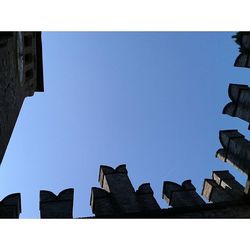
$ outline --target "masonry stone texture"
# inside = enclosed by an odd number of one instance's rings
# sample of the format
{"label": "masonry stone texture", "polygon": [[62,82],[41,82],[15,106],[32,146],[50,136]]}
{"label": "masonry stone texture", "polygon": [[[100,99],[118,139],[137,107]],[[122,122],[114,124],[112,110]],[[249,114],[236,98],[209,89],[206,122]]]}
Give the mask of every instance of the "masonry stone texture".
{"label": "masonry stone texture", "polygon": [[223,130],[225,131],[220,131],[219,136],[221,144],[223,148],[219,149],[216,154],[216,157],[225,162],[227,162],[231,164],[243,173],[248,176],[250,173],[250,142],[240,133],[236,130]]}
{"label": "masonry stone texture", "polygon": [[[123,192],[119,193],[113,193],[114,187],[111,186],[113,183],[118,190],[120,186],[125,190],[134,190],[128,178],[128,172],[124,163],[122,166],[122,173],[126,176],[126,180],[121,181],[119,170],[120,166],[115,169],[107,166],[100,166],[99,178],[102,188],[93,187],[91,191],[91,203],[92,211],[95,215],[95,218],[236,218],[248,218],[250,214],[249,208],[250,202],[248,195],[241,184],[235,180],[234,176],[227,170],[219,171],[212,171],[212,179],[205,179],[203,185],[202,194],[205,200],[196,192],[196,189],[190,180],[186,180],[180,185],[170,181],[164,181],[163,186],[162,197],[171,208],[160,208],[156,200],[153,195],[153,191],[148,183],[141,185],[136,192],[132,191],[130,200],[126,199],[126,210],[123,209]],[[102,180],[106,175],[112,175],[113,180],[117,178],[117,182],[113,181],[109,188],[106,187],[109,185],[104,185]],[[142,206],[140,197],[137,192],[143,187],[145,197],[147,206]],[[118,180],[123,183],[117,184]],[[136,203],[137,210],[134,209]]]}
{"label": "masonry stone texture", "polygon": [[[161,208],[157,202],[149,182],[141,184],[136,190],[129,178],[127,166],[123,164],[115,168],[105,165],[100,165],[98,180],[100,187],[92,187],[90,193],[90,205],[94,216],[81,218],[170,218],[250,218],[250,142],[238,129],[219,130],[219,139],[221,146],[215,154],[218,159],[233,166],[248,177],[245,186],[238,182],[229,170],[212,171],[211,177],[204,179],[201,195],[198,193],[191,180],[186,180],[179,184],[166,179],[163,183],[162,190],[162,197],[166,202],[167,208]],[[43,81],[42,52],[41,32],[0,32],[0,164],[3,158],[25,97],[33,96],[35,92],[44,92]],[[53,218],[64,219],[73,218],[74,188],[63,189],[58,195],[50,191],[41,190],[39,202],[40,218],[45,219]],[[250,89],[247,84],[240,84],[230,83],[228,89],[228,95],[231,101],[225,105],[222,113],[240,119],[250,124]],[[15,193],[7,196],[0,201],[0,218],[19,218],[21,211],[21,193]],[[239,32],[233,37],[239,46],[240,53],[236,59],[234,66],[246,68],[250,68],[250,32]]]}
{"label": "masonry stone texture", "polygon": [[4,155],[12,133],[24,100],[28,96],[32,96],[35,92],[39,92],[43,91],[43,78],[42,59],[41,36],[41,32],[0,32],[0,165]]}

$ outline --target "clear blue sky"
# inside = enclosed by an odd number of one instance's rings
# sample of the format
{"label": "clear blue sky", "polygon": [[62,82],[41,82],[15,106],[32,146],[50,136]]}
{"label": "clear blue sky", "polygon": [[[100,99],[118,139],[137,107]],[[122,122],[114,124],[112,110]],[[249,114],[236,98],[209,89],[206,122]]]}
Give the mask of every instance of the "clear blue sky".
{"label": "clear blue sky", "polygon": [[98,186],[98,175],[100,163],[114,167],[126,162],[130,178],[135,188],[146,182],[150,182],[157,200],[163,209],[168,206],[161,198],[163,181],[169,180],[179,183],[190,178],[200,194],[204,178],[210,178],[212,171],[227,169],[244,185],[246,178],[231,166],[215,158],[215,153],[220,146],[218,135],[221,129],[237,129],[249,139],[248,123],[222,114],[222,109],[230,101],[227,92],[229,82],[249,84],[250,70],[232,67],[238,52],[238,46],[230,37],[235,33],[223,32],[133,32],[129,33],[123,32],[91,32],[67,33],[43,32],[43,54],[45,91],[25,100],[1,167],[0,176],[0,199],[14,192],[22,192],[22,211],[21,218],[39,218],[39,191],[43,189],[51,191],[57,194],[65,188],[75,188],[74,209],[74,217],[92,216],[89,203],[91,186]]}

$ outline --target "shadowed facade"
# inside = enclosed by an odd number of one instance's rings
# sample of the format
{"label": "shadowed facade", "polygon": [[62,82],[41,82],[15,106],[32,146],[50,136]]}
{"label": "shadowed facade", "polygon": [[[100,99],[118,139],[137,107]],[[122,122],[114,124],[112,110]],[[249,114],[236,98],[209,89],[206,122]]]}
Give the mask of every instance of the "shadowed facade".
{"label": "shadowed facade", "polygon": [[236,59],[234,65],[234,66],[239,67],[241,67],[250,68],[250,32],[238,32],[233,37],[236,43],[240,46],[239,50],[240,54]]}
{"label": "shadowed facade", "polygon": [[[149,183],[141,185],[135,193],[127,174],[126,166],[123,164],[114,169],[107,166],[100,166],[99,177],[99,181],[102,188],[93,187],[91,191],[91,199],[90,204],[95,217],[91,218],[236,218],[250,218],[250,200],[243,186],[235,180],[234,176],[227,170],[219,171],[212,171],[212,179],[205,179],[203,185],[202,194],[207,201],[203,200],[190,180],[185,181],[180,185],[170,181],[164,181],[163,186],[162,197],[170,207],[168,208],[160,208],[155,199]],[[142,197],[138,196],[143,187]],[[124,174],[122,178],[118,175]]]}
{"label": "shadowed facade", "polygon": [[70,189],[66,189],[62,191],[57,195],[49,191],[44,190],[40,191],[40,217],[43,218],[73,218],[73,204],[74,190],[75,189],[71,188]]}
{"label": "shadowed facade", "polygon": [[0,32],[0,165],[4,155],[16,122],[24,100],[28,96],[33,96],[35,92],[44,92],[43,81],[42,50],[41,37],[41,32]]}
{"label": "shadowed facade", "polygon": [[17,193],[9,195],[0,201],[0,218],[5,218],[7,219],[14,218],[18,219],[21,212],[21,195],[20,193]]}
{"label": "shadowed facade", "polygon": [[113,215],[119,217],[124,214],[127,214],[145,212],[152,210],[159,210],[160,208],[153,195],[153,191],[151,188],[149,183],[142,184],[136,192],[128,176],[128,174],[125,163],[114,169],[108,166],[101,165],[99,172],[99,182],[102,188],[93,187],[91,191],[91,196],[90,203],[93,213],[97,216],[111,216]]}
{"label": "shadowed facade", "polygon": [[[237,84],[229,84],[228,93],[229,97],[232,101],[226,105],[223,110],[223,114],[226,114],[233,117],[237,117],[249,123],[250,125],[250,89],[247,85]],[[248,129],[250,128],[249,126]]]}

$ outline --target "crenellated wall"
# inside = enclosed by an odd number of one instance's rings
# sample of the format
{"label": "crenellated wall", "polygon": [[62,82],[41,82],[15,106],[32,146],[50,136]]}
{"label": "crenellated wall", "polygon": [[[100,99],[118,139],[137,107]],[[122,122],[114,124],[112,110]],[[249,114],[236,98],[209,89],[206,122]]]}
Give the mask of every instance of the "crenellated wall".
{"label": "crenellated wall", "polygon": [[240,46],[239,50],[240,54],[236,59],[234,65],[234,66],[239,67],[241,67],[250,68],[250,32],[238,32],[237,34],[232,37],[234,38],[236,43]]}
{"label": "crenellated wall", "polygon": [[[183,181],[181,185],[168,180],[163,183],[162,197],[170,208],[160,208],[155,198],[150,183],[144,183],[135,190],[129,178],[125,163],[114,168],[104,165],[100,166],[98,179],[100,187],[92,187],[91,191],[90,204],[95,218],[250,218],[250,142],[236,129],[221,130],[218,136],[222,147],[216,153],[217,158],[234,166],[248,177],[244,188],[228,170],[213,171],[211,177],[204,180],[201,194],[205,200],[197,193],[195,187],[190,180]],[[42,76],[42,71],[35,73],[30,72],[42,63],[35,58],[42,52],[36,49],[41,46],[41,38],[39,34],[34,32],[2,32],[0,36],[0,79],[0,134],[3,138],[0,145],[0,162],[6,147],[24,98],[34,94],[34,91],[43,91],[43,84],[38,84]],[[62,191],[57,195],[49,191],[40,190],[40,218],[73,218],[73,209],[74,189],[70,188]],[[231,102],[225,106],[222,113],[235,117],[250,123],[250,88],[244,84],[229,84],[228,93]],[[19,218],[21,211],[21,195],[17,193],[5,197],[0,203],[0,218]],[[238,32],[234,37],[240,46],[240,53],[235,62],[235,66],[250,68],[250,32]],[[13,59],[18,54],[18,60]]]}
{"label": "crenellated wall", "polygon": [[[203,185],[202,194],[207,202],[203,200],[190,180],[186,180],[180,185],[170,181],[164,181],[163,185],[162,196],[169,206],[169,208],[161,208],[154,197],[154,193],[149,183],[144,183],[135,191],[129,179],[127,170],[124,164],[114,168],[106,166],[100,166],[99,179],[102,188],[92,187],[91,193],[90,203],[94,217],[90,218],[236,218],[250,218],[250,200],[243,186],[235,180],[234,176],[227,170],[219,171],[213,171],[210,179],[205,179]],[[53,218],[73,218],[74,189],[70,188],[62,191],[57,195],[49,191],[44,190],[40,191],[40,218],[46,219]],[[0,203],[0,218],[18,218],[21,211],[21,194],[12,194],[3,199]],[[131,193],[124,195],[124,190],[128,190]]]}
{"label": "crenellated wall", "polygon": [[170,206],[175,207],[191,206],[200,205],[205,203],[201,197],[197,194],[196,189],[191,182],[191,180],[186,180],[180,185],[170,181],[165,181],[163,184],[163,195],[162,197]]}
{"label": "crenellated wall", "polygon": [[20,193],[17,193],[9,195],[3,199],[2,200],[0,203],[0,218],[19,218],[19,216],[21,212],[21,195]]}
{"label": "crenellated wall", "polygon": [[66,189],[62,191],[57,195],[49,191],[44,190],[40,191],[40,217],[43,218],[73,218],[73,204],[74,190],[75,189],[71,188],[70,189]]}
{"label": "crenellated wall", "polygon": [[119,216],[123,214],[138,213],[147,211],[160,209],[160,208],[153,195],[153,191],[151,188],[149,183],[142,184],[136,192],[128,176],[128,172],[125,164],[123,164],[114,169],[111,167],[102,165],[100,166],[99,177],[99,182],[102,189],[93,187],[91,191],[91,202],[92,212],[97,216],[114,215]]}
{"label": "crenellated wall", "polygon": [[[142,184],[135,193],[127,174],[128,172],[124,164],[114,169],[108,166],[101,166],[99,173],[99,181],[102,188],[93,187],[91,191],[91,206],[96,218],[185,218],[234,218],[237,211],[242,211],[236,216],[243,218],[250,217],[250,209],[249,211],[250,201],[248,195],[244,192],[244,188],[240,183],[236,181],[234,177],[228,170],[218,171],[212,171],[212,179],[205,179],[203,185],[202,194],[208,202],[205,202],[196,191],[196,189],[190,180],[186,180],[180,185],[170,181],[164,181],[163,186],[162,197],[171,208],[160,208],[155,199],[149,183]],[[123,210],[124,202],[124,190],[128,190],[128,195],[130,199],[126,196],[126,206],[127,210]],[[112,174],[112,182],[104,180]],[[121,179],[120,174],[124,174],[123,179]],[[135,206],[140,209],[134,210]],[[123,189],[121,193],[118,190]]]}

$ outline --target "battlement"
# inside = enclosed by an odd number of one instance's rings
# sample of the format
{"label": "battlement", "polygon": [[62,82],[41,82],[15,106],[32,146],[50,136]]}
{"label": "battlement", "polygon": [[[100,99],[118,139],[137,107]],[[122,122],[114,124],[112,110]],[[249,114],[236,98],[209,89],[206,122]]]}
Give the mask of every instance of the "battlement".
{"label": "battlement", "polygon": [[[171,181],[164,181],[163,186],[162,197],[171,208],[160,208],[153,195],[153,191],[149,183],[142,184],[135,193],[128,176],[128,172],[124,163],[115,169],[108,166],[100,165],[99,180],[102,188],[93,187],[91,190],[91,200],[90,202],[93,212],[97,218],[103,217],[112,218],[122,217],[127,218],[147,218],[151,217],[158,218],[180,218],[184,217],[193,218],[230,218],[235,216],[235,210],[240,209],[244,212],[245,217],[250,202],[245,193],[244,188],[240,183],[236,181],[234,177],[228,170],[212,172],[212,179],[205,179],[203,184],[202,195],[208,200],[208,204],[202,199],[196,191],[195,187],[190,180],[183,181],[181,185]],[[229,140],[225,141],[228,137],[245,138],[236,130],[229,130],[225,135],[221,133],[221,138],[223,145],[227,145]],[[127,203],[127,210],[124,209],[124,199]],[[128,190],[127,196],[124,196],[124,190]],[[250,216],[250,211],[247,215]],[[121,177],[122,174],[124,179]]]}
{"label": "battlement", "polygon": [[248,176],[250,172],[250,143],[249,141],[245,139],[244,135],[243,135],[236,130],[224,130],[219,132],[219,137],[221,144],[223,148],[218,150],[216,153],[216,157],[221,160],[225,162],[227,162],[231,164]]}
{"label": "battlement", "polygon": [[101,188],[93,187],[91,190],[91,195],[90,202],[91,208],[93,213],[99,216],[104,216],[111,215],[116,213],[115,205],[111,198],[111,194],[103,189]]}
{"label": "battlement", "polygon": [[115,169],[109,166],[101,165],[100,167],[98,180],[100,184],[102,189],[94,187],[91,191],[91,205],[93,213],[97,216],[111,215],[113,214],[118,216],[122,214],[143,212],[150,210],[160,209],[160,208],[153,195],[153,191],[151,188],[149,183],[142,184],[136,192],[128,176],[128,172],[125,164],[121,164]]}
{"label": "battlement", "polygon": [[[212,171],[212,179],[205,179],[203,185],[202,194],[208,202],[207,204],[196,191],[195,187],[190,180],[183,181],[181,185],[171,181],[163,181],[162,197],[170,207],[168,208],[161,208],[158,204],[154,196],[154,192],[149,183],[142,183],[135,192],[127,174],[128,172],[124,163],[115,169],[108,166],[101,165],[100,167],[98,180],[103,183],[102,188],[95,187],[91,187],[90,205],[95,218],[226,218],[243,217],[250,218],[250,200],[246,188],[249,186],[248,181],[245,189],[240,183],[236,181],[234,176],[228,170],[218,171]],[[74,189],[70,188],[62,191],[57,195],[49,191],[43,190],[40,191],[40,218],[73,218],[73,209]],[[21,211],[21,196],[19,193],[6,196],[0,203],[0,218],[19,218]]]}
{"label": "battlement", "polygon": [[19,216],[21,212],[21,194],[19,193],[15,193],[5,197],[0,203],[0,218],[19,218]]}
{"label": "battlement", "polygon": [[200,196],[196,193],[196,189],[193,185],[191,181],[192,180],[186,180],[180,185],[170,181],[165,181],[163,184],[163,195],[162,197],[168,204],[169,205],[173,207],[178,207],[191,206],[200,205],[205,203]]}
{"label": "battlement", "polygon": [[234,66],[239,67],[241,67],[250,68],[250,56],[249,58],[250,52],[250,32],[237,32],[237,34],[232,37],[234,38],[236,43],[241,46],[240,47],[239,50],[240,54],[236,59],[234,65]]}
{"label": "battlement", "polygon": [[[201,195],[205,198],[207,202],[201,198],[191,180],[184,180],[181,185],[168,180],[163,182],[162,197],[171,208],[161,208],[155,199],[153,190],[149,183],[142,184],[135,190],[128,176],[128,172],[125,163],[115,168],[104,165],[100,165],[98,180],[100,187],[91,187],[90,205],[95,218],[250,218],[250,142],[237,129],[232,130],[221,130],[218,136],[222,147],[216,153],[217,158],[234,166],[248,177],[245,187],[240,184],[228,170],[213,171],[211,178],[204,179]],[[1,133],[0,158],[1,162],[21,107],[25,97],[31,96],[37,91],[43,91],[43,80],[41,38],[41,32],[1,32],[0,37],[0,117],[1,121],[0,128]],[[40,202],[39,206],[41,218],[73,218],[73,209],[74,189],[70,188],[62,191],[57,195],[49,191],[44,190],[40,191]],[[228,89],[228,95],[231,100],[223,109],[223,113],[243,120],[250,123],[250,87],[244,84],[236,84],[230,83]],[[0,203],[0,218],[19,218],[21,211],[21,193],[17,193],[6,196]],[[250,68],[250,32],[239,32],[234,36],[236,43],[240,45],[240,53],[233,66]]]}
{"label": "battlement", "polygon": [[229,173],[230,172],[226,170],[224,171],[213,171],[212,175],[212,179],[205,179],[203,185],[202,194],[207,200],[212,202],[215,203],[227,201],[232,201],[239,200],[243,198],[244,198],[244,188],[241,184],[237,182],[233,176]]}
{"label": "battlement", "polygon": [[40,191],[40,214],[41,218],[73,218],[72,212],[73,208],[73,202],[74,190],[73,188],[69,188],[62,191],[57,195],[49,191],[44,190]]}
{"label": "battlement", "polygon": [[229,84],[228,93],[229,97],[232,101],[226,105],[223,110],[223,114],[225,114],[229,115],[233,117],[237,117],[241,119],[250,123],[250,89],[247,85],[237,84]]}

